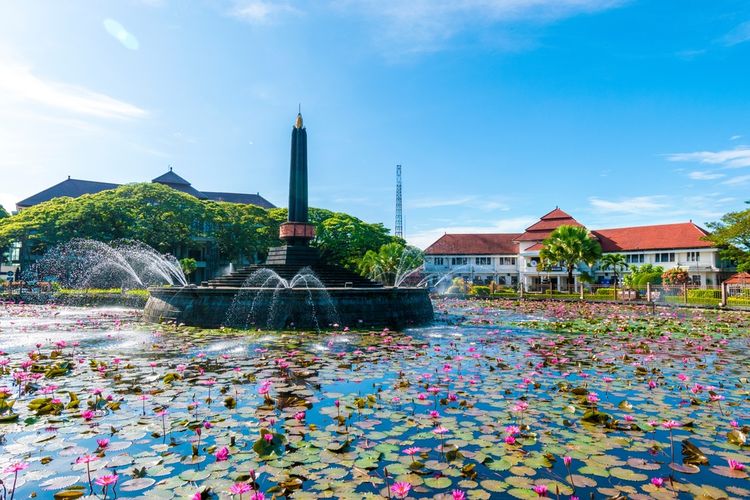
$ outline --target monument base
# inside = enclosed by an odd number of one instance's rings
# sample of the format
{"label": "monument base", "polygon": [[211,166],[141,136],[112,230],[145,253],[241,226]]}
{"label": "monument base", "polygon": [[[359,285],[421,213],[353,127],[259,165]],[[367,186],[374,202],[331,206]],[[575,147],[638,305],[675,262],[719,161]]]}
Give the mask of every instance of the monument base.
{"label": "monument base", "polygon": [[299,246],[285,245],[283,246],[270,248],[266,261],[266,265],[286,265],[297,266],[300,268],[307,266],[311,266],[317,263],[320,257],[317,249],[306,246]]}

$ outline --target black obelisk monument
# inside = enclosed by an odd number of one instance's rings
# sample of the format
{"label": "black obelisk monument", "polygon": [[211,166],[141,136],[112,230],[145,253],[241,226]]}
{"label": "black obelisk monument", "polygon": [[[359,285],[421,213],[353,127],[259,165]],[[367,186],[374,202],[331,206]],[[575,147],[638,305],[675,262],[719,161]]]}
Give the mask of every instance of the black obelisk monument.
{"label": "black obelisk monument", "polygon": [[273,265],[292,265],[301,267],[314,264],[319,258],[316,249],[309,247],[309,242],[315,237],[315,226],[309,223],[308,218],[307,140],[307,135],[301,114],[297,114],[295,126],[292,131],[289,192],[288,221],[280,226],[280,237],[287,245],[271,248],[266,263]]}

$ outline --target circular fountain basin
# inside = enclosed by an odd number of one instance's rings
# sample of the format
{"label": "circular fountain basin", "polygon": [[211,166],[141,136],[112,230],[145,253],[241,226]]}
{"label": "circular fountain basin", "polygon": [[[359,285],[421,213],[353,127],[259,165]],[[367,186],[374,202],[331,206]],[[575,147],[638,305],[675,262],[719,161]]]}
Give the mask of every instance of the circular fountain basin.
{"label": "circular fountain basin", "polygon": [[[325,329],[337,322],[341,327],[360,328],[382,327],[399,328],[428,324],[433,320],[433,310],[428,290],[424,288],[283,288],[270,291],[266,288],[230,287],[194,287],[169,287],[149,288],[150,296],[144,310],[144,320],[151,322],[169,322],[206,328],[217,328],[223,326],[266,329],[307,328]],[[238,300],[244,301],[238,308]]]}

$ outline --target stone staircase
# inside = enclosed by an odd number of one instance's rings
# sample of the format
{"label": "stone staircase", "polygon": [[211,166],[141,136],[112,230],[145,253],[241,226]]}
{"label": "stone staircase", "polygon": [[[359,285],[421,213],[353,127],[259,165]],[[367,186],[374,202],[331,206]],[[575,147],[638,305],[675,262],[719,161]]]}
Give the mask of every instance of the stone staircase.
{"label": "stone staircase", "polygon": [[[318,263],[308,266],[326,288],[382,288],[382,284],[376,282],[340,267]],[[241,268],[229,274],[202,283],[202,286],[217,288],[239,288],[251,274],[262,269],[271,269],[288,282],[305,267],[291,264],[267,264],[265,265],[254,265]]]}

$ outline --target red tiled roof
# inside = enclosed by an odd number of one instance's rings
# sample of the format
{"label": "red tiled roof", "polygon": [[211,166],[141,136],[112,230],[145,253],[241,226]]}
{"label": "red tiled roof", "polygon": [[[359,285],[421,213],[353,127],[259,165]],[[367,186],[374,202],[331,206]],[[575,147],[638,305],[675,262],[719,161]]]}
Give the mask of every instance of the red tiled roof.
{"label": "red tiled roof", "polygon": [[701,239],[709,233],[691,222],[681,223],[597,230],[591,231],[598,239],[602,247],[603,252],[612,252],[693,248],[709,248],[715,246],[710,242]]}
{"label": "red tiled roof", "polygon": [[746,272],[741,272],[735,274],[726,280],[725,279],[724,283],[729,284],[744,284],[746,285],[750,284],[750,273]]}
{"label": "red tiled roof", "polygon": [[555,209],[541,217],[540,220],[546,220],[567,219],[574,219],[570,215],[565,212],[557,207]]}
{"label": "red tiled roof", "polygon": [[578,222],[571,216],[559,208],[555,209],[541,217],[539,221],[528,227],[524,233],[517,238],[517,241],[542,241],[548,237],[556,228],[562,225],[578,226],[583,227],[583,225]]}
{"label": "red tiled roof", "polygon": [[445,234],[425,250],[425,255],[514,255],[518,253],[518,246],[515,241],[519,235],[518,233],[507,233],[503,234]]}
{"label": "red tiled roof", "polygon": [[541,243],[536,243],[534,244],[525,250],[526,252],[531,251],[539,251],[545,246]]}

